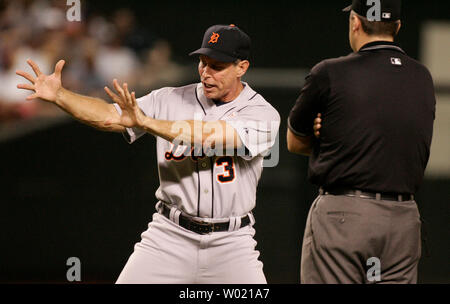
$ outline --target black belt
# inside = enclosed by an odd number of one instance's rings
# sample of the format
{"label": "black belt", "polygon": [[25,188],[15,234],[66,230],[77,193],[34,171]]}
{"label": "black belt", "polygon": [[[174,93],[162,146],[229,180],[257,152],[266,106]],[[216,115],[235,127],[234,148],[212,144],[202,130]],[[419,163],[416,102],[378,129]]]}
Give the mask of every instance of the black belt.
{"label": "black belt", "polygon": [[410,201],[414,200],[414,195],[406,193],[379,193],[363,191],[352,189],[341,188],[337,189],[321,189],[321,194],[341,195],[371,199],[379,200],[396,201],[401,202],[406,201]]}
{"label": "black belt", "polygon": [[[192,231],[198,234],[206,234],[214,232],[229,231],[230,221],[219,223],[211,223],[195,220],[180,213],[179,220],[179,225],[184,228],[188,230]],[[246,214],[246,216],[241,217],[241,223],[239,228],[243,228],[251,223],[250,216]],[[166,218],[170,219],[170,215],[171,209],[164,204],[160,204],[162,205],[162,213]]]}

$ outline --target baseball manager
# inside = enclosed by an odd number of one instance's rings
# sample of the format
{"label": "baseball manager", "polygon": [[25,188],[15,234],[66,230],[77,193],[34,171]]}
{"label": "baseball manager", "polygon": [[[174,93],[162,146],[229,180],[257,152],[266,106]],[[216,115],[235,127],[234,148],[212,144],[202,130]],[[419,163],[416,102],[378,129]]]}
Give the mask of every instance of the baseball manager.
{"label": "baseball manager", "polygon": [[260,95],[241,79],[249,67],[250,37],[235,25],[216,25],[209,28],[204,35],[202,47],[191,54],[199,58],[198,70],[201,82],[182,87],[158,89],[139,99],[128,88],[127,84],[121,85],[114,79],[115,93],[105,86],[107,93],[115,103],[109,104],[102,100],[76,94],[63,88],[61,82],[61,77],[64,61],[58,62],[53,75],[43,75],[34,61],[29,61],[37,77],[32,76],[22,71],[16,72],[31,82],[17,87],[35,92],[28,99],[39,98],[54,103],[85,124],[107,131],[123,132],[130,144],[148,132],[157,137],[157,156],[160,186],[156,192],[157,204],[153,220],[141,237],[116,283],[176,283],[180,284],[205,283],[267,283],[256,246],[254,225],[255,221],[252,210],[255,206],[257,185],[262,172],[263,156],[274,144],[280,121],[279,113]]}

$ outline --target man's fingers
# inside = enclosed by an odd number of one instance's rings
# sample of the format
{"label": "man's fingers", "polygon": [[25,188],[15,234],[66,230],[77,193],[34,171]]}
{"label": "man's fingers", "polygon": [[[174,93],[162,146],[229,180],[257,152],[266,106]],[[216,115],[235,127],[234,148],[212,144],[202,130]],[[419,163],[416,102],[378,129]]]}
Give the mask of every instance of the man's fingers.
{"label": "man's fingers", "polygon": [[106,86],[105,85],[104,89],[107,94],[115,101],[117,98],[118,100],[118,96],[113,92]]}
{"label": "man's fingers", "polygon": [[137,103],[135,95],[135,92],[132,92],[131,95],[132,102],[133,106],[136,106],[137,108]]}
{"label": "man's fingers", "polygon": [[37,77],[39,77],[42,73],[39,68],[37,64],[33,61],[30,59],[26,61],[28,62],[27,63],[31,66]]}
{"label": "man's fingers", "polygon": [[315,132],[314,133],[314,134],[316,138],[320,138],[320,133],[321,132],[317,131]]}
{"label": "man's fingers", "polygon": [[133,92],[130,94],[127,83],[124,83],[124,88],[126,97],[128,102],[134,107],[138,106],[137,105],[136,99],[135,96],[135,92]]}
{"label": "man's fingers", "polygon": [[35,78],[26,72],[22,71],[18,70],[20,71],[16,71],[16,74],[23,77],[29,81],[34,84],[35,82]]}
{"label": "man's fingers", "polygon": [[313,131],[314,129],[314,134],[316,138],[320,138],[320,132],[322,119],[321,121],[321,113],[318,113],[317,118],[315,118],[314,122]]}
{"label": "man's fingers", "polygon": [[119,94],[122,98],[125,98],[124,92],[123,90],[120,86],[116,78],[115,80],[114,78],[113,83],[115,89]]}
{"label": "man's fingers", "polygon": [[33,94],[27,97],[26,100],[31,100],[39,98],[37,94],[35,94],[37,93]]}
{"label": "man's fingers", "polygon": [[124,103],[123,102],[122,99],[113,92],[106,86],[104,88],[105,91],[111,99],[115,102],[120,105]]}
{"label": "man's fingers", "polygon": [[123,85],[125,95],[127,102],[128,103],[132,105],[132,99],[128,89],[128,85],[129,84],[125,83]]}
{"label": "man's fingers", "polygon": [[60,78],[61,76],[62,70],[65,64],[65,61],[64,60],[60,60],[60,62],[59,60],[55,67],[55,75]]}
{"label": "man's fingers", "polygon": [[34,84],[21,84],[17,85],[17,88],[22,89],[28,90],[35,91],[35,87]]}
{"label": "man's fingers", "polygon": [[118,93],[123,89],[121,89],[119,84],[117,80],[118,79],[113,79],[113,86],[117,93],[118,91]]}

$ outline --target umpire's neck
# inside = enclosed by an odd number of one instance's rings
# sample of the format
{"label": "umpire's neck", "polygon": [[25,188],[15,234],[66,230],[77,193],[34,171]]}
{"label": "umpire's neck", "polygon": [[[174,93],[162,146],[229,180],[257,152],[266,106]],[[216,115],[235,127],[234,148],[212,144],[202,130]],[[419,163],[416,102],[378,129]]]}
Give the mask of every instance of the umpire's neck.
{"label": "umpire's neck", "polygon": [[352,48],[354,52],[357,52],[365,45],[372,42],[381,41],[394,42],[394,38],[391,36],[370,36],[366,34],[365,37],[361,36],[361,38],[356,41],[355,46],[352,45]]}
{"label": "umpire's neck", "polygon": [[[350,15],[349,26],[349,39],[351,47],[354,52],[358,52],[363,46],[369,43],[379,41],[383,41],[394,42],[394,35],[388,34],[370,35],[364,31],[362,24],[361,17],[355,13],[353,11]],[[396,30],[394,30],[396,35],[400,29],[401,25],[400,21],[396,22],[397,26]]]}

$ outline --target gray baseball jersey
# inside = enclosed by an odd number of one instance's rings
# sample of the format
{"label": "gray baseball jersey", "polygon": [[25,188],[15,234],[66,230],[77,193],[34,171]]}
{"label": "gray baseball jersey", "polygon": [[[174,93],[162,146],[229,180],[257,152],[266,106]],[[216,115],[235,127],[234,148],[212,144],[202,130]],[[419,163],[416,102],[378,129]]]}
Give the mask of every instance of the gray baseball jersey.
{"label": "gray baseball jersey", "polygon": [[[167,140],[157,137],[157,157],[159,173],[160,186],[156,193],[156,198],[160,201],[177,208],[191,216],[214,219],[222,219],[245,215],[255,207],[257,185],[263,169],[263,156],[274,144],[280,122],[280,117],[277,111],[260,95],[250,88],[248,84],[244,82],[244,89],[234,101],[220,104],[206,98],[203,93],[202,83],[175,88],[164,88],[156,90],[141,98],[137,99],[138,105],[147,116],[161,120],[178,121],[191,120],[214,121],[223,120],[235,129],[245,147],[246,155],[213,156],[209,157],[198,155],[190,147],[181,145],[175,146]],[[146,133],[138,128],[129,129],[126,136],[130,144]],[[115,105],[120,114],[121,108]]]}

